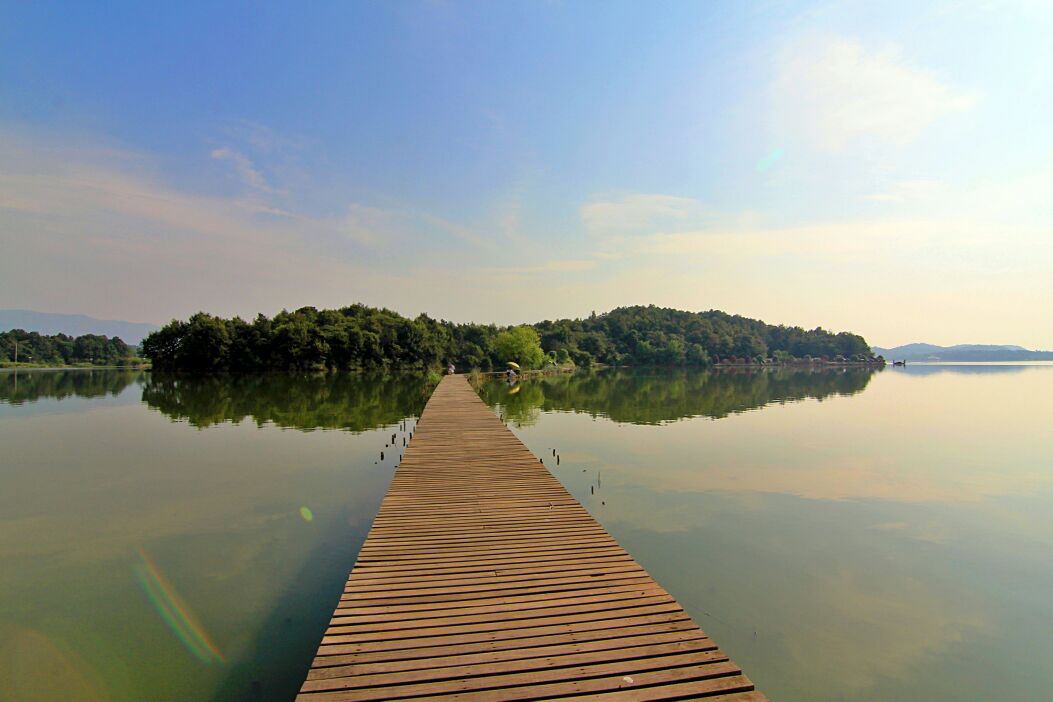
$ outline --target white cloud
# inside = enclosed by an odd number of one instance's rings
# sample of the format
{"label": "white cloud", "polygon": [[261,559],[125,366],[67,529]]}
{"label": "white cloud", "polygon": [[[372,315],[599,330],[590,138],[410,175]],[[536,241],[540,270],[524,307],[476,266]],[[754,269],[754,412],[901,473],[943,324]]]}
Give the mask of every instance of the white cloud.
{"label": "white cloud", "polygon": [[828,148],[836,150],[861,137],[869,137],[892,143],[909,143],[932,123],[949,114],[971,108],[976,102],[976,96],[943,82],[936,73],[909,64],[895,46],[869,51],[858,40],[836,36],[823,38],[809,37],[780,53],[771,90],[773,119]]}
{"label": "white cloud", "polygon": [[705,212],[700,202],[690,198],[658,194],[634,193],[615,198],[594,199],[578,208],[581,219],[587,230],[593,233],[618,232],[623,233],[639,230],[673,226],[692,226]]}
{"label": "white cloud", "polygon": [[241,182],[249,188],[266,193],[271,193],[275,192],[250,159],[239,152],[229,147],[221,147],[213,150],[210,155],[214,160],[228,161],[233,164]]}

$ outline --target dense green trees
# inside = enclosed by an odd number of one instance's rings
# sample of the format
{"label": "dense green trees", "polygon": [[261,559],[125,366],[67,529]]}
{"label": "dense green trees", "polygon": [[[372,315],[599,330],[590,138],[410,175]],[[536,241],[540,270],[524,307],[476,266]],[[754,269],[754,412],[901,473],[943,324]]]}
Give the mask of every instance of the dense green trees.
{"label": "dense green trees", "polygon": [[594,315],[582,320],[545,321],[537,325],[545,349],[565,347],[577,364],[597,361],[612,365],[707,365],[712,362],[737,360],[751,362],[766,359],[781,350],[786,357],[843,358],[864,360],[870,357],[870,348],[861,336],[849,333],[833,334],[822,329],[806,330],[799,327],[773,326],[761,321],[717,311],[695,313],[652,306],[636,306],[616,309],[604,315]]}
{"label": "dense green trees", "polygon": [[542,367],[545,361],[546,357],[540,345],[538,333],[531,326],[521,325],[498,333],[494,345],[499,357],[519,364],[523,369],[534,369]]}
{"label": "dense green trees", "polygon": [[134,349],[123,342],[120,338],[86,334],[75,338],[64,334],[47,335],[16,329],[0,333],[0,361],[14,362],[17,341],[17,360],[21,363],[56,366],[81,364],[88,365],[126,365],[134,359]]}
{"label": "dense green trees", "polygon": [[208,371],[290,369],[429,368],[452,362],[462,369],[501,369],[511,359],[528,368],[550,363],[627,365],[704,366],[720,361],[757,362],[773,356],[782,360],[811,357],[815,358],[865,360],[870,357],[869,346],[860,335],[769,325],[761,321],[717,311],[695,313],[651,306],[625,307],[583,319],[565,319],[507,328],[476,324],[457,324],[420,315],[412,320],[389,310],[354,305],[336,310],[318,310],[310,306],[291,312],[283,311],[271,319],[261,315],[251,322],[236,318],[228,320],[199,312],[185,321],[175,320],[143,341],[143,353],[160,369]]}

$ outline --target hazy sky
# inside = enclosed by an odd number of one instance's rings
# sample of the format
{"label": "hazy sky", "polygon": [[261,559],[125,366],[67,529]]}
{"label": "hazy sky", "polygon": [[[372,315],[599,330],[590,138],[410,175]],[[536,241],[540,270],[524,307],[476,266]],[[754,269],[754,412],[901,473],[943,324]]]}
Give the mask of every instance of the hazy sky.
{"label": "hazy sky", "polygon": [[858,331],[873,344],[991,342],[1053,349],[1053,2],[682,3],[536,2],[227,3],[21,3],[0,1],[0,306],[160,323],[201,309],[227,315],[363,303],[461,321],[531,322],[644,302],[695,310],[715,308],[785,323]]}

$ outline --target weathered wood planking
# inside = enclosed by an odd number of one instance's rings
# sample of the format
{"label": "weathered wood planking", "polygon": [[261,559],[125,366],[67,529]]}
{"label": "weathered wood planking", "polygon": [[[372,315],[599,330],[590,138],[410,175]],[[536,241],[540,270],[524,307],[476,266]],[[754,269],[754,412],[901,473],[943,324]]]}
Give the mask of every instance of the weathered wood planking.
{"label": "weathered wood planking", "polygon": [[307,702],[366,700],[465,700],[489,702],[554,698],[583,698],[624,702],[710,697],[722,702],[759,702],[765,699],[669,595],[605,531],[477,396],[463,376],[446,376],[429,400],[348,580],[298,699]]}

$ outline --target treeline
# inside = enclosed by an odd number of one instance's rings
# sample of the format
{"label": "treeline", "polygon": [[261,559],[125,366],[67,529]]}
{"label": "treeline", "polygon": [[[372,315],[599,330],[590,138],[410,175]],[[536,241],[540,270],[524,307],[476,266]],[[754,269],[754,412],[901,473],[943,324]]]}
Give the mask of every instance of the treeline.
{"label": "treeline", "polygon": [[135,360],[135,349],[118,338],[90,334],[74,337],[65,334],[47,335],[16,329],[0,333],[0,361],[11,363],[15,362],[50,366],[73,365],[99,365],[103,366],[126,365]]}
{"label": "treeline", "polygon": [[411,320],[389,310],[356,305],[334,310],[318,310],[310,306],[269,318],[261,314],[253,320],[225,319],[204,313],[195,314],[186,321],[174,320],[143,340],[143,353],[157,369],[207,371],[252,371],[282,369],[313,369],[434,368],[452,361],[460,370],[501,368],[512,359],[529,369],[551,364],[588,366],[593,364],[626,365],[706,366],[719,361],[754,362],[811,358],[864,361],[871,357],[869,346],[860,335],[769,325],[757,320],[716,311],[695,313],[652,306],[625,307],[583,319],[566,319],[512,327],[478,324],[457,324],[421,315]]}

